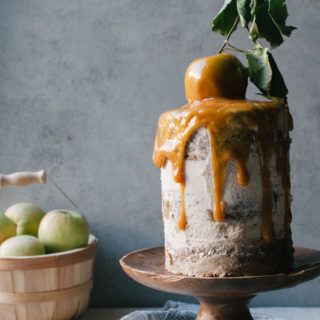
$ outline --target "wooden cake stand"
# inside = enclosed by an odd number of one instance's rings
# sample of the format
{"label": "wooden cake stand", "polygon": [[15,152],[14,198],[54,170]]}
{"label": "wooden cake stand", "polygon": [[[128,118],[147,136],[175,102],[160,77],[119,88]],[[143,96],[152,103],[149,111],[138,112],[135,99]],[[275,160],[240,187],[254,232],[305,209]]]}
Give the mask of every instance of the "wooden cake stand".
{"label": "wooden cake stand", "polygon": [[123,270],[134,280],[144,285],[155,289],[174,293],[194,296],[200,303],[200,310],[196,320],[252,320],[248,305],[249,301],[258,293],[283,288],[292,287],[301,283],[316,278],[320,273],[320,251],[299,247],[295,247],[295,260],[293,270],[289,273],[265,275],[261,276],[225,277],[192,277],[175,275],[165,270],[164,263],[165,259],[164,254],[164,247],[156,247],[154,248],[144,249],[127,254],[120,261]]}

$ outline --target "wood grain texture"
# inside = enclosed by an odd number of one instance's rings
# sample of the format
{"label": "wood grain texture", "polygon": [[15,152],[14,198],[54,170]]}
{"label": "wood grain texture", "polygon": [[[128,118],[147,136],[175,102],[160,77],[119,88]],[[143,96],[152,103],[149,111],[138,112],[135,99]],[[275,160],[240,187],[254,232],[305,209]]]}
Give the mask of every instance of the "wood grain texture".
{"label": "wood grain texture", "polygon": [[46,182],[46,172],[43,170],[36,172],[18,172],[7,175],[4,175],[0,174],[0,188],[2,188],[10,186],[22,187],[27,186],[34,184],[45,184]]}
{"label": "wood grain texture", "polygon": [[84,248],[77,249],[57,254],[49,254],[41,256],[25,257],[2,257],[0,260],[0,271],[5,270],[5,271],[12,270],[26,270],[30,269],[32,270],[48,268],[54,266],[58,267],[63,266],[72,265],[76,263],[85,261],[89,260],[95,256],[96,252],[96,243],[91,243],[90,245]]}
{"label": "wood grain texture", "polygon": [[290,273],[272,274],[257,276],[229,277],[190,277],[173,274],[165,270],[164,262],[165,260],[164,251],[164,247],[154,247],[156,248],[144,249],[127,254],[119,261],[123,269],[131,278],[144,285],[159,290],[181,294],[191,295],[197,298],[200,303],[200,311],[196,320],[232,320],[236,319],[247,320],[253,319],[250,313],[248,306],[250,299],[260,292],[274,290],[287,287],[292,287],[306,281],[312,280],[320,274],[320,251],[306,248],[295,247],[294,266]]}
{"label": "wood grain texture", "polygon": [[0,258],[0,320],[67,320],[80,315],[87,307],[89,302],[90,294],[93,284],[93,268],[95,256],[97,248],[97,239],[90,235],[89,245],[87,247],[62,253],[27,258],[27,257],[10,258],[8,257]]}

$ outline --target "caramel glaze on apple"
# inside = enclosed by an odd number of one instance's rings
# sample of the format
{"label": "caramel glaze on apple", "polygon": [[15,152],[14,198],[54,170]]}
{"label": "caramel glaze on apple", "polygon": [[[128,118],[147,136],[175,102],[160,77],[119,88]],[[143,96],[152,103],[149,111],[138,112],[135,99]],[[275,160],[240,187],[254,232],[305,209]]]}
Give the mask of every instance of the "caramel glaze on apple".
{"label": "caramel glaze on apple", "polygon": [[290,232],[291,213],[290,206],[289,150],[290,138],[281,131],[280,121],[286,121],[284,127],[292,131],[292,119],[287,106],[274,102],[267,102],[218,98],[213,98],[200,101],[191,102],[180,108],[163,113],[160,117],[154,147],[153,161],[157,167],[164,167],[167,160],[171,161],[173,167],[174,181],[181,184],[181,197],[182,201],[181,212],[178,223],[178,228],[184,230],[187,224],[184,205],[184,164],[186,144],[194,132],[201,127],[206,127],[210,135],[214,186],[214,221],[223,222],[225,214],[225,203],[223,199],[227,163],[230,159],[236,163],[238,172],[237,178],[240,186],[246,186],[251,180],[246,166],[250,151],[250,143],[254,140],[258,148],[261,172],[262,196],[262,237],[266,243],[273,243],[275,239],[275,233],[272,218],[272,190],[269,165],[272,155],[276,155],[276,166],[278,173],[281,177],[285,193],[285,222],[286,230]]}

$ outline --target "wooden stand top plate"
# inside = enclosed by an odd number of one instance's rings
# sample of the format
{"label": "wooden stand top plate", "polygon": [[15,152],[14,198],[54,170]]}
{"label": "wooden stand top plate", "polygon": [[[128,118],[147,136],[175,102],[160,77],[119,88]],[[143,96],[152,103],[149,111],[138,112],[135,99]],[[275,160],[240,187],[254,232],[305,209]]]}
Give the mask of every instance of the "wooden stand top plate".
{"label": "wooden stand top plate", "polygon": [[252,319],[248,307],[248,302],[252,297],[260,292],[295,286],[303,282],[311,280],[320,275],[320,251],[316,250],[299,247],[295,247],[294,262],[294,266],[291,272],[285,273],[256,276],[230,277],[193,277],[177,275],[171,273],[165,270],[164,262],[165,260],[164,251],[164,247],[156,247],[136,251],[125,255],[120,261],[123,270],[134,280],[146,286],[159,290],[175,293],[189,295],[196,297],[200,302],[200,310],[197,320],[247,320]]}

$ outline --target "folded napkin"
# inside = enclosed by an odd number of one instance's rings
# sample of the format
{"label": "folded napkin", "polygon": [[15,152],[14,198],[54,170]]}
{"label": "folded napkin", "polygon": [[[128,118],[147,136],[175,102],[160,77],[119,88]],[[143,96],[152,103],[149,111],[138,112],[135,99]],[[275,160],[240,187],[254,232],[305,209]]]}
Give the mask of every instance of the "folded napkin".
{"label": "folded napkin", "polygon": [[[196,316],[199,311],[199,305],[179,302],[169,300],[165,303],[164,307],[160,310],[154,311],[136,311],[129,314],[121,318],[120,320],[195,320]],[[282,318],[278,318],[256,314],[253,312],[252,314],[255,320],[286,320]]]}

